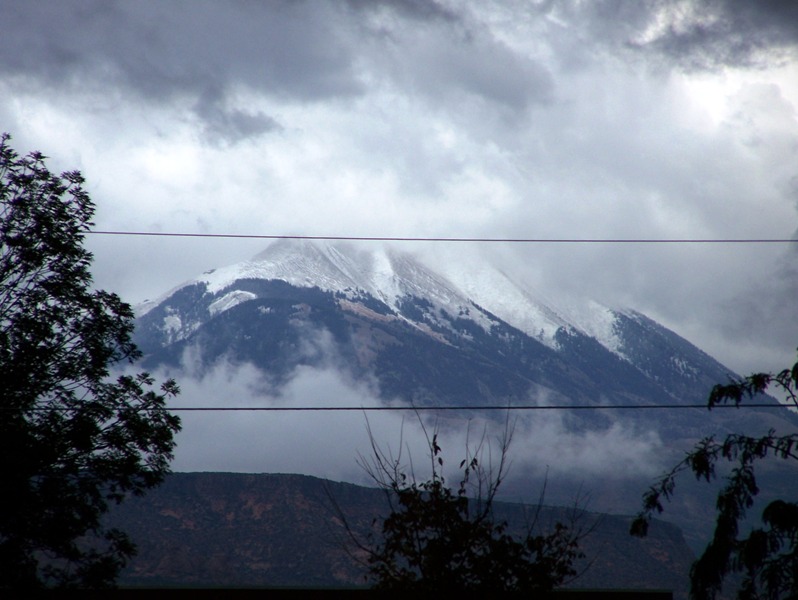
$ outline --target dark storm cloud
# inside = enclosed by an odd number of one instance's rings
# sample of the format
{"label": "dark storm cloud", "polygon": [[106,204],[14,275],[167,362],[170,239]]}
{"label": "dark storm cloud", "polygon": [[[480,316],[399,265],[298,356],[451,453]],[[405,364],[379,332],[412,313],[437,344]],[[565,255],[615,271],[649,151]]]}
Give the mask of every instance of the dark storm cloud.
{"label": "dark storm cloud", "polygon": [[269,93],[284,94],[308,100],[358,92],[359,84],[352,70],[350,52],[329,25],[336,17],[328,4],[296,2],[227,2],[177,1],[165,3],[135,2],[94,2],[12,3],[3,9],[3,35],[0,39],[0,72],[41,79],[45,83],[61,84],[89,79],[102,84],[121,85],[146,96],[160,98],[205,87],[211,82],[222,88],[231,83],[241,83]]}
{"label": "dark storm cloud", "polygon": [[[422,20],[417,14],[412,18],[387,18],[373,7],[363,12],[373,18],[363,20],[362,29],[370,44],[363,48],[375,70],[403,89],[410,90],[431,101],[435,105],[447,104],[447,111],[456,106],[462,108],[463,99],[476,99],[501,110],[521,114],[532,105],[549,103],[553,95],[554,81],[549,71],[541,62],[510,47],[483,22],[463,12],[456,17],[447,13],[435,13]],[[404,16],[407,11],[395,10],[387,14]],[[397,3],[385,2],[379,4],[395,7]]]}
{"label": "dark storm cloud", "polygon": [[656,54],[667,58],[688,69],[712,69],[724,66],[761,67],[772,66],[773,61],[796,55],[798,48],[798,4],[792,0],[601,0],[594,2],[554,4],[553,11],[563,13],[571,24],[581,24],[590,30],[592,39],[600,44],[608,44]]}
{"label": "dark storm cloud", "polygon": [[740,350],[754,356],[747,359],[759,370],[777,371],[795,362],[795,350],[797,344],[795,323],[798,323],[798,304],[794,301],[798,296],[798,269],[796,265],[798,254],[794,251],[786,254],[778,263],[773,273],[757,277],[752,277],[750,287],[745,292],[721,305],[721,315],[727,332],[738,339],[747,337],[750,346]]}
{"label": "dark storm cloud", "polygon": [[224,106],[224,99],[218,90],[208,89],[198,100],[193,109],[196,115],[203,121],[205,138],[212,142],[222,142],[233,143],[265,133],[282,130],[282,126],[273,118],[261,112],[249,112]]}
{"label": "dark storm cloud", "polygon": [[274,129],[277,123],[268,116],[224,107],[225,98],[236,86],[272,96],[312,101],[361,93],[361,85],[353,69],[351,54],[340,28],[329,26],[340,16],[330,4],[297,2],[110,2],[98,0],[37,3],[7,3],[0,11],[4,29],[0,41],[0,75],[30,86],[109,95],[117,91],[160,103],[196,97],[195,114],[205,121],[206,130],[214,135],[225,128],[225,135],[236,139]]}
{"label": "dark storm cloud", "polygon": [[459,21],[458,14],[434,0],[347,0],[347,4],[355,10],[373,11],[387,9],[403,16],[418,20],[430,20]]}
{"label": "dark storm cloud", "polygon": [[[672,23],[662,35],[650,41],[650,46],[675,58],[687,66],[699,68],[725,65],[738,66],[766,66],[774,58],[773,54],[789,53],[794,54],[798,43],[798,3],[791,0],[762,0],[755,2],[747,0],[715,0],[697,5],[695,16],[681,26]],[[659,7],[659,14],[668,9],[666,5]]]}
{"label": "dark storm cloud", "polygon": [[360,96],[368,92],[366,81],[406,86],[437,104],[466,96],[512,112],[523,112],[530,104],[549,101],[554,84],[550,73],[538,62],[511,49],[494,36],[493,31],[462,10],[457,13],[437,3],[412,0],[372,2],[243,2],[177,1],[165,3],[90,0],[86,1],[67,0],[55,3],[12,3],[1,9],[4,33],[0,40],[0,78],[37,89],[54,89],[111,95],[119,92],[164,105],[187,99],[210,137],[225,135],[231,141],[273,130],[278,126],[272,117],[230,106],[228,98],[237,91],[251,91],[274,100],[315,101]]}
{"label": "dark storm cloud", "polygon": [[533,103],[546,103],[552,98],[553,81],[548,71],[541,65],[532,60],[521,57],[496,40],[478,35],[466,35],[455,45],[436,41],[427,49],[428,55],[419,57],[428,66],[417,71],[425,86],[431,88],[445,84],[518,111],[523,110]]}

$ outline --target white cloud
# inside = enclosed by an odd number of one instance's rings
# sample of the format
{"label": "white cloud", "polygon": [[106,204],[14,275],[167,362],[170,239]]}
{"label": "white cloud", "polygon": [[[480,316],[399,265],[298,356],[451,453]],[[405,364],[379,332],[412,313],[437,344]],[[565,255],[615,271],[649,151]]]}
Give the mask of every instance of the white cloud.
{"label": "white cloud", "polygon": [[[457,464],[483,442],[479,457],[485,467],[496,468],[505,429],[504,414],[493,420],[429,411],[278,411],[178,411],[184,428],[177,436],[176,458],[172,466],[177,471],[294,472],[370,485],[374,483],[359,463],[372,457],[371,438],[386,454],[401,458],[402,465],[421,481],[429,477],[428,437],[437,431],[450,483],[457,484]],[[605,430],[578,434],[570,431],[557,411],[537,411],[527,415],[508,415],[513,433],[509,453],[511,485],[522,485],[524,478],[539,476],[548,467],[551,481],[582,480],[588,482],[617,477],[653,476],[661,467],[662,444],[654,434],[636,431],[618,423]],[[170,405],[174,407],[266,407],[288,409],[311,407],[384,407],[373,384],[355,384],[333,367],[298,367],[286,385],[278,390],[252,365],[220,363],[201,374],[196,357],[186,354],[180,371],[168,374],[177,378],[182,392]],[[623,475],[618,476],[618,464],[624,464]]]}

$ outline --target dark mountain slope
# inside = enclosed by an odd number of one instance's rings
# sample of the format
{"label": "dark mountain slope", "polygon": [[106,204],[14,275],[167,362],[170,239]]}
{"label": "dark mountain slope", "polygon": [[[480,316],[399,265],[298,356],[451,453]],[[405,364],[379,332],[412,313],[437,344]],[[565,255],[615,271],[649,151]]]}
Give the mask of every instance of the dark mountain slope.
{"label": "dark mountain slope", "polygon": [[[387,507],[383,491],[298,475],[210,473],[173,473],[162,486],[143,497],[130,499],[112,511],[110,522],[129,531],[139,547],[139,554],[124,571],[121,585],[187,586],[327,586],[364,584],[364,568],[349,554],[353,549],[332,501],[336,503],[356,534],[364,539],[371,530],[373,518],[386,515]],[[683,592],[692,555],[676,527],[664,525],[646,542],[628,535],[629,518],[584,513],[577,524],[596,529],[583,540],[587,559],[580,568],[587,569],[570,587],[674,589]],[[530,511],[519,505],[498,503],[497,518],[510,520],[511,528],[523,528]],[[568,519],[568,509],[543,508],[538,521],[544,524]]]}

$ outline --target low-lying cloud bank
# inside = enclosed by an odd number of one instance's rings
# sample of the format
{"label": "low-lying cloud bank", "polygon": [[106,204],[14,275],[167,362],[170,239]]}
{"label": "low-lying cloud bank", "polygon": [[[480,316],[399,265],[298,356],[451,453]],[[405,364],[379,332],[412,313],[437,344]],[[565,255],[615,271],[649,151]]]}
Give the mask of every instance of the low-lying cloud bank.
{"label": "low-lying cloud bank", "polygon": [[[429,477],[429,437],[437,433],[450,482],[458,481],[452,470],[481,443],[480,459],[486,467],[498,465],[501,441],[508,429],[513,433],[509,451],[510,477],[548,474],[552,480],[563,477],[579,480],[649,477],[660,471],[662,443],[654,432],[635,431],[618,421],[606,430],[577,433],[568,430],[561,411],[501,414],[494,420],[471,417],[448,411],[368,411],[387,404],[379,399],[376,385],[351,381],[345,374],[331,367],[298,367],[289,382],[278,391],[253,364],[220,363],[201,374],[187,357],[180,372],[170,373],[181,386],[181,394],[171,404],[172,408],[250,407],[280,409],[263,411],[179,411],[184,426],[177,438],[176,456],[172,466],[175,471],[281,472],[305,474],[363,484],[373,484],[360,463],[373,457],[372,440],[387,454],[400,460],[420,481]],[[302,410],[308,407],[345,407],[363,407],[363,411]],[[409,406],[396,402],[394,406],[405,409]]]}

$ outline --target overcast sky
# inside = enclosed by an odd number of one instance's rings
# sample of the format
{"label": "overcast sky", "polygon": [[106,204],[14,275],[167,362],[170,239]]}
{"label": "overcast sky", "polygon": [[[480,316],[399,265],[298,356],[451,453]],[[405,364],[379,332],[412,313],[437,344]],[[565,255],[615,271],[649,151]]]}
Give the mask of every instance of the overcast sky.
{"label": "overcast sky", "polygon": [[[98,230],[300,235],[543,238],[791,238],[798,228],[798,4],[790,0],[424,1],[184,1],[154,2],[97,0],[38,2],[0,0],[0,129],[10,132],[17,151],[42,150],[54,170],[81,169],[97,209]],[[547,292],[555,290],[636,308],[663,322],[741,373],[790,365],[798,342],[798,249],[795,245],[534,245],[495,248],[510,270]],[[205,270],[249,258],[267,245],[264,241],[198,240],[91,236],[96,282],[137,304]]]}

